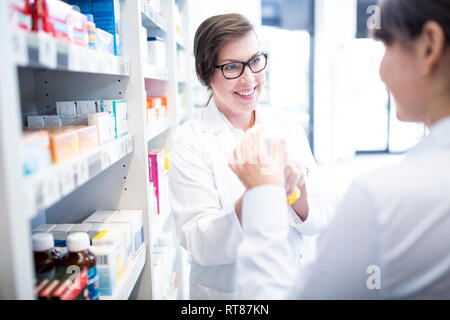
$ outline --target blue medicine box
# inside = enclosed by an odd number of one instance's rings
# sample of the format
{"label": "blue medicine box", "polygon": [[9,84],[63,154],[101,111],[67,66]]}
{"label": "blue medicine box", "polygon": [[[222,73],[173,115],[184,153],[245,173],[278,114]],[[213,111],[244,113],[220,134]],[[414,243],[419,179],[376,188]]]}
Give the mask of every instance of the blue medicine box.
{"label": "blue medicine box", "polygon": [[68,0],[69,4],[78,6],[83,14],[92,14],[97,28],[99,28],[113,35],[114,37],[114,54],[117,56],[122,56],[122,31],[120,13],[120,0]]}

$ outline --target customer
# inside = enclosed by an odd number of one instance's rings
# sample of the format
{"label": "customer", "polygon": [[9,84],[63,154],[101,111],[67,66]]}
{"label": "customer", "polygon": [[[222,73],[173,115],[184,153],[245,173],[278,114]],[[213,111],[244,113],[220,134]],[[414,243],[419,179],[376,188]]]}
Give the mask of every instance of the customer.
{"label": "customer", "polygon": [[[181,244],[191,254],[190,299],[232,299],[238,297],[235,279],[237,248],[242,238],[242,230],[240,222],[242,198],[245,188],[228,166],[228,158],[247,130],[255,125],[269,126],[279,133],[283,132],[292,147],[290,156],[293,160],[287,167],[287,188],[284,192],[284,197],[291,194],[297,185],[303,196],[289,208],[290,226],[288,244],[296,259],[291,268],[297,269],[301,262],[312,258],[312,242],[309,237],[318,234],[325,226],[329,209],[325,195],[320,193],[315,171],[315,162],[300,123],[295,123],[287,117],[261,108],[258,103],[265,81],[264,71],[268,62],[267,54],[262,52],[253,27],[246,18],[238,14],[225,14],[208,18],[199,27],[195,35],[194,46],[195,63],[198,78],[211,91],[211,96],[199,119],[187,122],[176,133],[172,154],[170,176],[170,193],[172,209],[174,213],[178,237]],[[306,166],[310,173],[303,184],[303,170]]]}
{"label": "customer", "polygon": [[381,29],[374,31],[374,37],[384,42],[386,49],[379,73],[397,101],[398,108],[397,117],[402,121],[422,122],[430,128],[430,135],[407,154],[401,164],[384,167],[361,177],[355,181],[341,203],[333,220],[318,241],[317,260],[296,273],[291,267],[289,249],[287,245],[288,215],[283,185],[283,145],[279,143],[277,147],[279,158],[268,162],[277,174],[261,175],[266,157],[263,148],[256,149],[259,162],[251,165],[245,160],[251,152],[243,146],[261,139],[259,132],[249,132],[236,153],[243,163],[230,165],[248,189],[244,196],[242,217],[244,238],[239,249],[237,274],[241,297],[254,298],[373,299],[450,299],[450,58],[450,0],[386,0],[381,2]]}

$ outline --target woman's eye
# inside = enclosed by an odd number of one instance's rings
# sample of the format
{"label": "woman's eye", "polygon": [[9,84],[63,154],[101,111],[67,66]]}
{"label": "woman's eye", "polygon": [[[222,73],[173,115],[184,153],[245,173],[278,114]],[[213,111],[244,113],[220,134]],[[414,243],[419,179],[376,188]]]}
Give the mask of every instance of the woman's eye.
{"label": "woman's eye", "polygon": [[230,71],[231,71],[235,70],[239,68],[239,65],[237,64],[229,64],[225,66],[225,70]]}
{"label": "woman's eye", "polygon": [[253,59],[249,62],[253,65],[257,65],[261,62],[261,58],[259,57]]}

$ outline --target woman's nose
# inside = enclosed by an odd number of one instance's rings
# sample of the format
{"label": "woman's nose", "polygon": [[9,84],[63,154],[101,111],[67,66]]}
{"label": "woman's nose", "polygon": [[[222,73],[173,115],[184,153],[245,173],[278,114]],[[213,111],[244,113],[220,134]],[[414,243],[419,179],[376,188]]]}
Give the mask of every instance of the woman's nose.
{"label": "woman's nose", "polygon": [[250,70],[249,66],[245,66],[244,71],[241,77],[240,78],[241,82],[247,82],[254,81],[255,79],[255,74]]}

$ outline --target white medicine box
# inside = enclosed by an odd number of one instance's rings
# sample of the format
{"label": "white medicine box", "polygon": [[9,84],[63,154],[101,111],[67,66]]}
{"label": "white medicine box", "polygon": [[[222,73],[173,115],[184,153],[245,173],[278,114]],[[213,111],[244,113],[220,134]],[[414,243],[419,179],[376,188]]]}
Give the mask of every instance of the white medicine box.
{"label": "white medicine box", "polygon": [[148,37],[147,39],[148,53],[148,63],[151,65],[161,67],[165,67],[166,65],[166,47],[165,40],[159,37]]}

